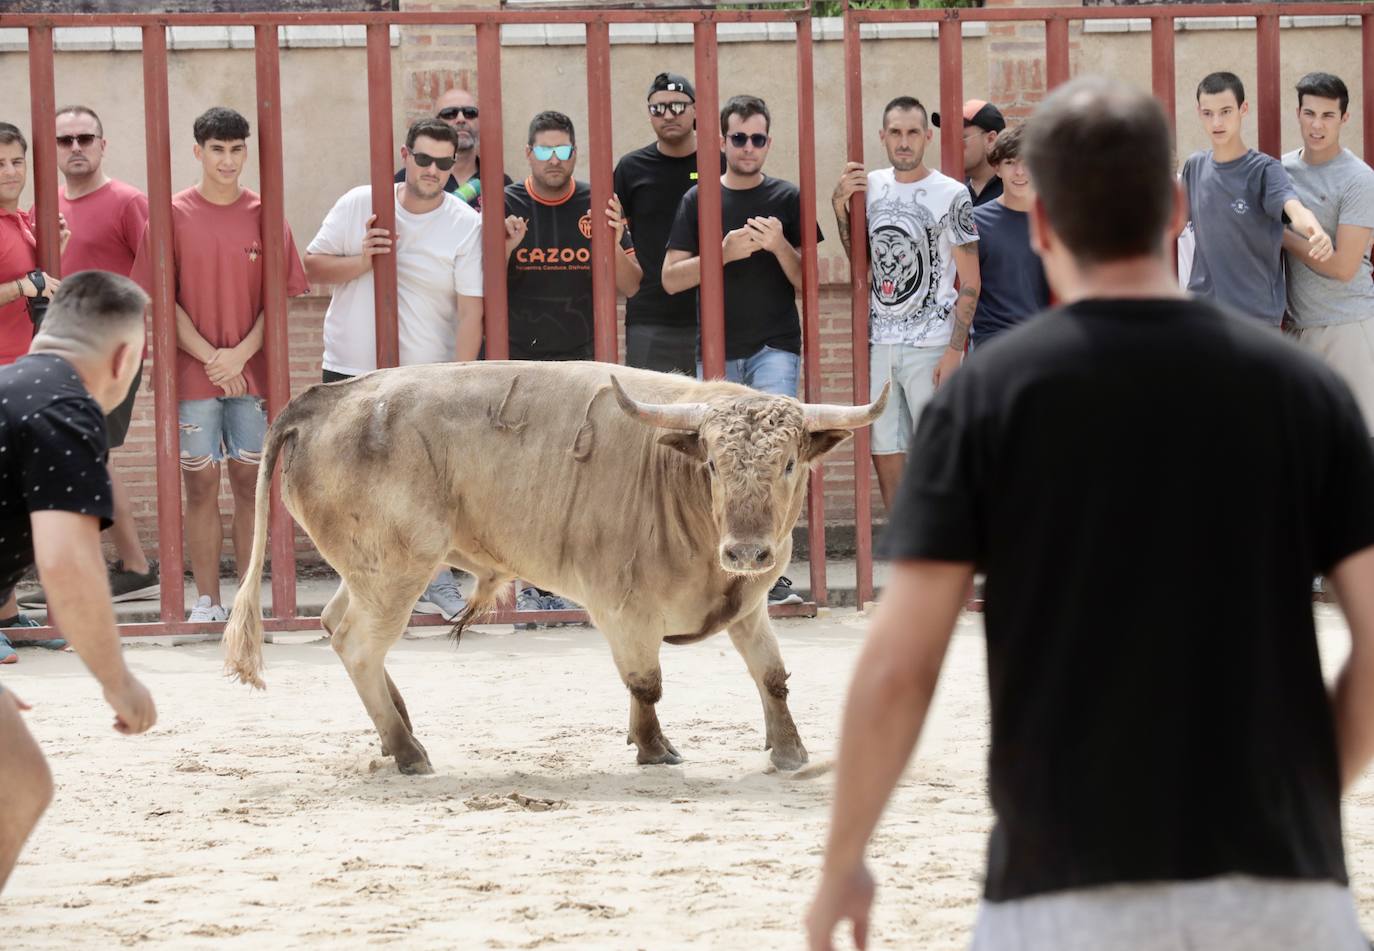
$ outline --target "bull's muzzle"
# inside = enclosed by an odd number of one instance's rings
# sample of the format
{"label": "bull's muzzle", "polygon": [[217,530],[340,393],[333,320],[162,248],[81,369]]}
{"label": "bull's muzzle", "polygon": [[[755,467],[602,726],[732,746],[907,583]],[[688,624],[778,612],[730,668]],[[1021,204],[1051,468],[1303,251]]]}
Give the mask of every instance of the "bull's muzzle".
{"label": "bull's muzzle", "polygon": [[755,542],[727,541],[721,545],[720,554],[721,567],[727,572],[741,574],[754,574],[770,570],[775,564],[774,550],[771,544]]}

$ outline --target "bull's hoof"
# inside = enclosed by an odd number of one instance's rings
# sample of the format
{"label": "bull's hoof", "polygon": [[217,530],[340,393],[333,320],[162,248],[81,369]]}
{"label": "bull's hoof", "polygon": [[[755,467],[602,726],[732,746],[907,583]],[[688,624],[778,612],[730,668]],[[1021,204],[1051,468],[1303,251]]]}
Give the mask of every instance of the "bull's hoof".
{"label": "bull's hoof", "polygon": [[683,760],[674,747],[660,734],[654,741],[640,747],[637,754],[637,764],[642,765],[680,765]]}
{"label": "bull's hoof", "polygon": [[431,775],[435,771],[426,757],[421,759],[405,762],[397,759],[397,767],[400,773],[406,775]]}
{"label": "bull's hoof", "polygon": [[799,742],[794,748],[774,747],[771,751],[770,757],[773,764],[779,771],[795,771],[806,765],[809,760],[808,753]]}

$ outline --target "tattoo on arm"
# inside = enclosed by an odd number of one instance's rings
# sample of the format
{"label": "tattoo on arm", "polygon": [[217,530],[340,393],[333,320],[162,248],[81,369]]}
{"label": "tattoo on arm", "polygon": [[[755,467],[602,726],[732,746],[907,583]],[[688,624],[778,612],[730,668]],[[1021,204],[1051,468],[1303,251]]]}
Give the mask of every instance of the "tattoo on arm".
{"label": "tattoo on arm", "polygon": [[842,210],[836,207],[835,212],[838,231],[843,248],[847,257],[851,254],[851,239],[850,218],[847,206]]}
{"label": "tattoo on arm", "polygon": [[969,330],[976,309],[979,292],[978,286],[964,286],[960,290],[955,306],[955,324],[953,328],[950,344],[950,349],[962,352],[967,342]]}

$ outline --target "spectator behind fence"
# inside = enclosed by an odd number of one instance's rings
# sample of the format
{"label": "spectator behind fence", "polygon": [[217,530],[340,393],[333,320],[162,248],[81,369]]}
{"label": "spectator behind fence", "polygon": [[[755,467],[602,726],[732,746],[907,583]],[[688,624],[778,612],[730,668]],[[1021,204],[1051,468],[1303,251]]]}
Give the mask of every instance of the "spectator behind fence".
{"label": "spectator behind fence", "polygon": [[[795,295],[802,285],[800,190],[793,184],[764,174],[763,168],[771,147],[771,119],[766,103],[756,96],[742,95],[730,98],[720,113],[721,147],[727,165],[721,179],[724,278],[726,379],[769,393],[797,397],[800,371],[801,331]],[[689,188],[677,209],[662,270],[662,287],[671,295],[698,287],[701,281],[698,224],[699,185]],[[769,604],[801,603],[788,577],[780,577],[769,593]],[[824,240],[818,225],[817,240]]]}
{"label": "spectator behind fence", "polygon": [[[188,552],[198,596],[189,619],[194,622],[223,621],[228,616],[221,603],[219,574],[223,532],[218,500],[222,460],[229,459],[228,476],[234,500],[232,534],[236,570],[246,566],[252,540],[257,473],[267,422],[264,403],[267,390],[263,311],[264,277],[261,200],[257,194],[239,184],[248,153],[249,122],[239,113],[224,107],[213,107],[194,120],[194,153],[202,168],[198,184],[172,196],[172,240],[178,351],[176,363],[181,466],[186,492],[185,520]],[[309,289],[289,226],[283,232],[287,295],[301,295]],[[133,275],[145,290],[152,288],[154,275],[151,230],[144,232]]]}
{"label": "spectator behind fence", "polygon": [[970,330],[970,352],[985,345],[997,334],[1024,321],[1049,306],[1050,292],[1042,263],[1030,243],[1029,212],[1034,201],[1034,190],[1022,150],[1025,125],[1021,125],[1002,131],[988,157],[1003,184],[1003,192],[998,198],[974,209],[973,219],[978,237],[979,287],[976,310]]}
{"label": "spectator behind fence", "polygon": [[[661,283],[662,266],[672,225],[681,198],[698,178],[695,92],[690,81],[678,74],[663,72],[655,76],[648,90],[648,118],[656,136],[655,141],[621,158],[614,172],[614,192],[621,201],[643,275],[637,292],[626,301],[626,362],[629,366],[694,375],[698,357],[698,323],[696,293],[667,294]],[[721,173],[726,169],[721,155]]]}
{"label": "spectator behind fence", "polygon": [[[125,734],[143,733],[155,723],[157,713],[151,696],[123,662],[99,535],[114,511],[106,464],[104,413],[113,409],[127,393],[143,354],[146,296],[128,279],[96,270],[72,275],[55,296],[29,354],[0,369],[0,538],[0,591],[11,589],[35,563],[51,598],[52,613],[97,681],[114,713],[114,729]],[[0,889],[4,886],[23,846],[54,794],[47,763],[19,714],[29,708],[18,697],[0,687],[0,772],[5,795],[0,815]]]}
{"label": "spectator behind fence", "polygon": [[[450,126],[455,131],[457,147],[456,161],[444,183],[444,191],[455,194],[479,212],[482,207],[479,146],[480,142],[480,115],[476,97],[466,89],[452,88],[441,95],[435,106],[435,118]],[[394,180],[397,184],[405,183],[407,170],[404,166],[396,172]],[[503,176],[505,185],[512,184],[509,174]]]}
{"label": "spectator behind fence", "polygon": [[[932,137],[925,107],[914,97],[899,96],[885,106],[879,136],[892,166],[866,174],[861,163],[848,162],[831,198],[845,251],[851,247],[848,201],[854,193],[865,193],[871,267],[869,332],[870,388],[875,399],[889,381],[893,387],[886,410],[873,427],[871,451],[885,507],[891,510],[915,425],[933,392],[959,368],[980,292],[979,262],[970,193],[960,182],[924,165],[924,153]],[[956,273],[962,288],[955,290]]]}
{"label": "spectator behind fence", "polygon": [[[982,100],[968,100],[964,105],[962,116],[963,165],[966,184],[975,207],[994,200],[1003,193],[1003,183],[988,157],[1000,132],[1006,128],[1005,118],[996,106]],[[929,117],[936,128],[941,128],[941,115],[937,112]],[[953,134],[952,130],[944,129],[944,134]]]}
{"label": "spectator behind fence", "polygon": [[[55,117],[57,162],[66,186],[58,192],[58,207],[73,235],[61,255],[62,273],[67,276],[86,270],[102,270],[129,277],[149,217],[147,197],[134,186],[109,177],[102,168],[107,146],[100,117],[88,106],[73,105],[60,108]],[[114,493],[114,523],[109,530],[118,559],[111,568],[109,582],[113,601],[120,602],[156,597],[160,592],[158,568],[144,553],[127,488],[112,462],[107,466]],[[108,447],[111,452],[124,445],[141,383],[143,364],[142,358],[129,391],[121,403],[105,417]],[[45,607],[46,595],[41,591],[20,599],[23,606]]]}
{"label": "spectator behind fence", "polygon": [[1247,147],[1243,140],[1243,120],[1249,109],[1241,79],[1228,72],[1215,72],[1203,78],[1196,91],[1198,114],[1213,148],[1192,154],[1185,163],[1181,174],[1196,244],[1187,288],[1196,295],[1279,327],[1283,317],[1286,296],[1281,257],[1285,214],[1308,244],[1307,255],[1319,262],[1331,257],[1331,240],[1308,208],[1301,203],[1280,160]]}
{"label": "spectator behind fence", "polygon": [[[1166,240],[1181,224],[1183,202],[1171,170],[1169,120],[1150,93],[1101,77],[1083,77],[1057,88],[1028,121],[1025,149],[1037,192],[1030,228],[1061,308],[1006,333],[938,392],[924,414],[881,552],[894,562],[850,690],[839,745],[832,822],[819,889],[808,919],[812,951],[831,948],[832,930],[844,918],[864,933],[874,892],[863,852],[919,736],[973,571],[986,571],[986,644],[990,714],[989,789],[994,815],[972,951],[1112,951],[1183,947],[1222,951],[1366,951],[1343,858],[1340,801],[1374,755],[1374,453],[1352,393],[1334,372],[1254,321],[1184,295],[1175,280]],[[1319,569],[1332,578],[1351,630],[1352,649],[1331,689],[1323,677],[1308,586]]]}
{"label": "spectator behind fence", "polygon": [[[410,126],[401,153],[404,181],[395,187],[397,302],[399,364],[404,365],[476,360],[482,341],[483,285],[480,214],[442,186],[455,160],[458,135],[451,126],[435,119],[423,119]],[[352,189],[336,202],[305,252],[305,272],[311,283],[334,285],[324,322],[323,382],[335,382],[376,369],[376,319],[373,258],[393,252],[391,234],[375,225],[370,185]],[[415,608],[422,613],[437,613],[452,621],[467,605],[452,572],[444,566],[426,589]]]}
{"label": "spectator behind fence", "polygon": [[[511,359],[567,361],[594,358],[594,326],[591,261],[591,238],[594,221],[589,184],[574,179],[576,163],[575,129],[570,118],[558,111],[539,112],[530,123],[525,152],[531,172],[524,182],[508,186],[505,192],[509,343]],[[613,194],[601,216],[614,236],[614,271],[617,290],[628,297],[637,291],[642,274],[630,241],[619,200]],[[516,604],[518,610],[574,610],[579,606],[553,593],[528,586],[518,588]]]}
{"label": "spectator behind fence", "polygon": [[1348,118],[1349,94],[1344,81],[1329,73],[1316,72],[1299,79],[1297,117],[1304,145],[1283,157],[1283,164],[1292,179],[1299,200],[1311,210],[1321,228],[1335,239],[1332,257],[1318,262],[1308,252],[1308,242],[1286,229],[1283,238],[1286,255],[1288,312],[1298,344],[1326,361],[1353,389],[1368,425],[1374,433],[1374,282],[1371,278],[1370,247],[1374,229],[1374,170],[1341,144],[1341,131]]}

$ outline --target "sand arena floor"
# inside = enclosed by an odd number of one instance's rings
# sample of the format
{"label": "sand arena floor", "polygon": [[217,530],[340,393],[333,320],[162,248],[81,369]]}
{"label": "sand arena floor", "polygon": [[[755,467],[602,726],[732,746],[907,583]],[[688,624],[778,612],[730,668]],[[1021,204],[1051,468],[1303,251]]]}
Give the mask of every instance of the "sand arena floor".
{"label": "sand arena floor", "polygon": [[[664,651],[665,691],[660,713],[666,733],[688,760],[680,767],[638,768],[625,739],[628,704],[600,635],[581,628],[515,634],[500,628],[470,632],[457,652],[442,636],[403,641],[388,663],[438,773],[430,777],[401,777],[381,754],[369,722],[340,664],[322,639],[267,647],[268,692],[258,695],[222,680],[217,646],[131,646],[128,657],[158,699],[161,721],[150,735],[130,740],[114,735],[97,687],[74,656],[28,651],[2,674],[5,685],[35,706],[28,723],[50,757],[59,792],[2,898],[4,948],[348,948],[387,945],[410,948],[765,949],[801,947],[800,919],[813,886],[826,824],[840,703],[867,624],[862,615],[840,614],[826,619],[779,622],[797,722],[813,763],[795,779],[772,773],[762,746],[762,714],[755,689],[726,637]],[[987,735],[981,621],[975,616],[961,620],[919,759],[906,776],[871,851],[881,890],[872,947],[961,949],[976,910],[984,836],[991,821],[983,789]],[[1347,849],[1365,927],[1374,929],[1374,781],[1365,780],[1346,803]],[[1346,638],[1339,616],[1322,607],[1323,647],[1329,665],[1344,653]]]}

